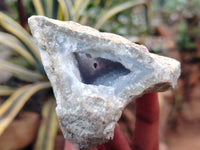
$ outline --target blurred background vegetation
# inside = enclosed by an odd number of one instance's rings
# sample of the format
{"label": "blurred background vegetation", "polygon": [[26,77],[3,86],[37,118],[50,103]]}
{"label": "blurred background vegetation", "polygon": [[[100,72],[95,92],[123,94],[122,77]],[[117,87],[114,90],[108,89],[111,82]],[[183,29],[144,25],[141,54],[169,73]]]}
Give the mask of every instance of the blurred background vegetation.
{"label": "blurred background vegetation", "polygon": [[[123,36],[129,39],[133,42],[146,45],[149,49],[152,52],[168,56],[178,59],[182,64],[182,74],[177,89],[160,95],[161,121],[161,141],[166,147],[168,141],[165,134],[166,124],[170,125],[170,130],[177,130],[180,124],[179,117],[185,119],[182,113],[187,114],[189,110],[185,108],[190,106],[191,100],[193,103],[193,91],[199,88],[200,72],[199,67],[200,57],[200,0],[175,0],[171,1],[163,0],[0,0],[0,84],[0,149],[39,149],[43,150],[48,149],[63,149],[64,140],[56,119],[55,108],[56,105],[50,84],[42,66],[39,54],[27,24],[27,18],[33,15],[43,15],[52,18],[62,20],[72,20],[87,25],[91,26],[103,32],[112,32]],[[125,110],[119,123],[121,128],[128,138],[131,146],[131,138],[134,128],[134,103],[131,103]],[[192,116],[196,115],[200,117],[197,113]]]}

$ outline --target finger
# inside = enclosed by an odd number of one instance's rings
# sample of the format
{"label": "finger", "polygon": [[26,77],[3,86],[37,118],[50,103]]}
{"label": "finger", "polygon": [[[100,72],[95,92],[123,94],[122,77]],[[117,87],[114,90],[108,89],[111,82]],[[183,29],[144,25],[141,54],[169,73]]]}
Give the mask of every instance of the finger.
{"label": "finger", "polygon": [[159,106],[158,102],[157,93],[149,93],[151,94],[146,94],[140,98],[136,99],[135,105],[136,109],[136,122],[134,134],[133,139],[133,149],[136,150],[158,150],[159,136],[158,127],[159,129]]}
{"label": "finger", "polygon": [[70,143],[69,141],[65,140],[65,143],[64,150],[78,150],[75,146]]}
{"label": "finger", "polygon": [[[130,150],[130,148],[128,142],[126,138],[122,132],[116,124],[114,132],[114,136],[113,140],[110,141],[104,144],[104,145],[106,149],[107,150]],[[100,150],[99,148],[98,150]]]}
{"label": "finger", "polygon": [[98,148],[96,147],[92,148],[88,150],[98,150]]}
{"label": "finger", "polygon": [[100,145],[96,147],[93,149],[90,150],[108,150],[104,144],[103,144],[101,145]]}

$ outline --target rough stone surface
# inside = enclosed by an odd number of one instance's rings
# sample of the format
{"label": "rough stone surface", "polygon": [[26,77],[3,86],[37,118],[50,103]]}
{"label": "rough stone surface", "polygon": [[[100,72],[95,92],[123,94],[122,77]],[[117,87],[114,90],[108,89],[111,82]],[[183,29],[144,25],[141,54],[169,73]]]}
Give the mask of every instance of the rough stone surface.
{"label": "rough stone surface", "polygon": [[173,59],[149,53],[145,46],[135,44],[120,36],[109,33],[102,33],[90,27],[84,26],[74,22],[68,21],[64,22],[55,20],[40,16],[32,16],[29,20],[29,24],[33,35],[38,46],[44,67],[53,88],[57,103],[56,110],[59,122],[61,126],[64,137],[81,149],[87,149],[106,142],[113,138],[113,133],[116,122],[119,120],[123,109],[131,100],[147,92],[164,91],[170,87],[174,87],[180,74],[180,63]]}

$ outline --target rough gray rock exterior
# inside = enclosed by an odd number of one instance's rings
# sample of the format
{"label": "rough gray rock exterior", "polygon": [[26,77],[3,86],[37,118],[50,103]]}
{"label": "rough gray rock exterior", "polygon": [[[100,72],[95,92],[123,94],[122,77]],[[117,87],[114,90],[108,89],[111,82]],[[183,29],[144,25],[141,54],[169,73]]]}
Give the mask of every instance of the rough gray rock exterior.
{"label": "rough gray rock exterior", "polygon": [[65,138],[78,147],[82,149],[87,149],[106,142],[113,138],[113,133],[116,122],[119,120],[123,109],[132,99],[148,92],[164,91],[170,87],[174,87],[180,74],[180,63],[173,59],[149,53],[146,47],[132,43],[128,40],[120,36],[110,33],[102,33],[90,27],[84,26],[71,21],[64,22],[40,16],[32,16],[29,20],[31,31],[39,49],[44,67],[53,88],[57,103],[56,112]]}

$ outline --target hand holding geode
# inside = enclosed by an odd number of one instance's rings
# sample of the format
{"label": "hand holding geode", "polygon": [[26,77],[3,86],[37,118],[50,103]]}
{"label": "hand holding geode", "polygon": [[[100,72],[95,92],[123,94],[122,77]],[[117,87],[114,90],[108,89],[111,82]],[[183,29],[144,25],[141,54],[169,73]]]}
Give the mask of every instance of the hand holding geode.
{"label": "hand holding geode", "polygon": [[121,36],[109,33],[101,33],[93,28],[81,25],[71,21],[65,22],[55,20],[40,16],[34,16],[29,19],[29,24],[34,38],[38,46],[44,67],[53,88],[57,103],[56,110],[59,122],[61,126],[64,137],[81,149],[87,149],[106,142],[113,138],[114,127],[121,115],[123,108],[134,98],[148,92],[164,91],[170,87],[175,85],[180,74],[180,63],[173,59],[149,53],[146,47],[132,43]]}

